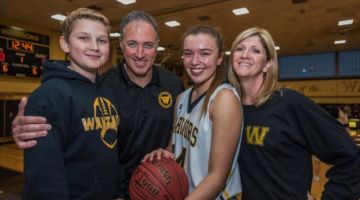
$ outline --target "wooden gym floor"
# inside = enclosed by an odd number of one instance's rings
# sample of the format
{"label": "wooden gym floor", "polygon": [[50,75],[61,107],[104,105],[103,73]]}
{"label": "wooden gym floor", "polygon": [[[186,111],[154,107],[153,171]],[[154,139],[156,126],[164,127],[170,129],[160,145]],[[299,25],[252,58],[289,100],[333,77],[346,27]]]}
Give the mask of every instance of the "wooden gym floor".
{"label": "wooden gym floor", "polygon": [[[23,183],[23,178],[22,174],[23,170],[23,154],[22,150],[18,149],[15,144],[7,144],[3,145],[0,145],[0,200],[19,200],[23,198],[21,198]],[[329,167],[327,164],[321,163],[320,170],[320,181],[313,181],[312,190],[312,194],[315,199],[320,200],[321,193],[324,185],[327,180],[325,174]]]}
{"label": "wooden gym floor", "polygon": [[16,144],[0,144],[0,200],[21,200],[22,191],[23,183],[23,174],[22,176],[23,168],[23,151],[17,148]]}

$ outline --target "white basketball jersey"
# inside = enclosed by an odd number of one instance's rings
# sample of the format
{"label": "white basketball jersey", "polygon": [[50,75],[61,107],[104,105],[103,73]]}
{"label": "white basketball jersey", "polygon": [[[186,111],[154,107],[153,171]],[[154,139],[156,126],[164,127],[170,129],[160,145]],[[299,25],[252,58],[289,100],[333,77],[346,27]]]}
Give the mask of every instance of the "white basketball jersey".
{"label": "white basketball jersey", "polygon": [[[225,88],[231,89],[240,101],[240,99],[235,89],[230,84],[224,83],[217,87],[210,98],[207,107],[207,111],[204,115],[200,116],[203,103],[204,103],[205,95],[196,100],[191,105],[191,95],[192,87],[182,93],[179,99],[176,110],[177,114],[176,118],[176,122],[173,129],[172,142],[174,146],[174,152],[177,162],[181,164],[184,168],[189,180],[189,192],[193,191],[196,186],[201,182],[208,173],[210,155],[210,151],[212,140],[212,122],[209,116],[209,105],[215,98],[219,91]],[[241,141],[239,141],[232,165],[230,174],[229,175],[225,187],[216,199],[228,199],[241,192],[242,190],[240,176],[240,170],[237,162],[237,158],[239,153]]]}

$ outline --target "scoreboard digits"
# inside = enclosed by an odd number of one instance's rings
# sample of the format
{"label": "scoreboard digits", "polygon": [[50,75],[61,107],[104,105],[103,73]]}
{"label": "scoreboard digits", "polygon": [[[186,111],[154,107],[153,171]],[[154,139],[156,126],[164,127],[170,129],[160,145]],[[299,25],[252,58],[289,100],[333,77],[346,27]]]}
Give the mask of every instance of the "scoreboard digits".
{"label": "scoreboard digits", "polygon": [[43,66],[42,66],[44,61],[49,58],[49,38],[50,37],[34,33],[12,29],[12,28],[0,25],[0,75],[18,76],[25,77],[40,77]]}
{"label": "scoreboard digits", "polygon": [[5,53],[4,52],[0,52],[0,62],[4,62],[5,60]]}
{"label": "scoreboard digits", "polygon": [[8,42],[8,49],[12,49],[16,51],[22,51],[32,53],[34,52],[34,49],[33,44],[26,42],[25,42],[18,40],[13,40],[9,39]]}

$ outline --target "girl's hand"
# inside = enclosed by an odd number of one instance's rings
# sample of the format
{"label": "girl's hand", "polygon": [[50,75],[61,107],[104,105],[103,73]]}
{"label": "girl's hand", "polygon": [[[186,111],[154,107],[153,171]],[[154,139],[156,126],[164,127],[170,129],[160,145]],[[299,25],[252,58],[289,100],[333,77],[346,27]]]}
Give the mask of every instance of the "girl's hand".
{"label": "girl's hand", "polygon": [[150,153],[146,154],[141,162],[152,161],[155,159],[160,160],[158,159],[165,158],[174,160],[175,158],[174,154],[167,150],[160,148],[156,150],[155,150]]}

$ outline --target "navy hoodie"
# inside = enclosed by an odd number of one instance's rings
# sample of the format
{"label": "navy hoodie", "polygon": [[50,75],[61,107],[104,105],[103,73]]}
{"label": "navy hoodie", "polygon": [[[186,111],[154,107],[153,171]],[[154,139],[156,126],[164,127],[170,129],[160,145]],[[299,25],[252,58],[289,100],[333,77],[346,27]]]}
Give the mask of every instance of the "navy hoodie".
{"label": "navy hoodie", "polygon": [[28,100],[25,115],[44,116],[52,126],[47,136],[38,139],[38,143],[35,147],[25,150],[24,159],[24,172],[25,176],[24,193],[24,199],[63,199],[112,199],[117,197],[119,168],[118,161],[118,141],[117,137],[119,121],[119,117],[114,100],[107,89],[100,83],[99,79],[94,83],[76,72],[67,68],[68,62],[50,61],[44,64],[42,85],[33,92]]}

